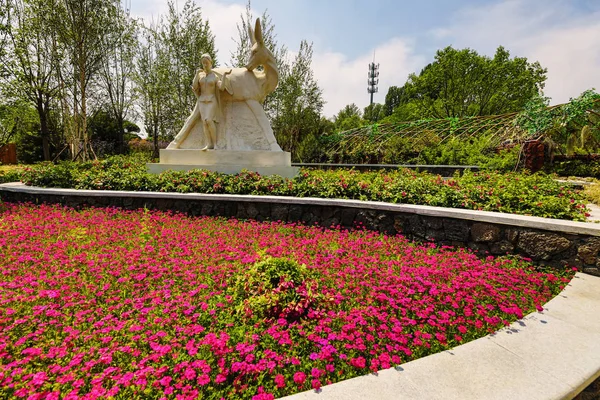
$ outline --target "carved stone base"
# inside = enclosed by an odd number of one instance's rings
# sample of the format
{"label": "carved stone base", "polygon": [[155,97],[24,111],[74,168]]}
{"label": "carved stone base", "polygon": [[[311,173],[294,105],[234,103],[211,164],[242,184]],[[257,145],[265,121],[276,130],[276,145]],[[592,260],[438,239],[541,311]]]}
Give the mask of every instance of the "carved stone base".
{"label": "carved stone base", "polygon": [[194,169],[202,169],[229,174],[235,174],[244,170],[255,171],[262,175],[277,175],[288,178],[293,178],[298,174],[299,168],[291,166],[291,153],[281,151],[236,151],[220,150],[174,149],[160,150],[160,163],[151,163],[147,164],[149,172],[157,174],[169,170],[187,171]]}

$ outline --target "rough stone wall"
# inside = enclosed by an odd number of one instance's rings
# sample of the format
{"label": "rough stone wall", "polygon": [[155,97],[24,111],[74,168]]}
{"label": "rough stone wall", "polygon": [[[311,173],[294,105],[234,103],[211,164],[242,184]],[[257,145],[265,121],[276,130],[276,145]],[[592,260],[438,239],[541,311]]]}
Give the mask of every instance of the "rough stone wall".
{"label": "rough stone wall", "polygon": [[587,273],[600,277],[600,237],[572,234],[481,222],[448,217],[432,217],[396,211],[382,211],[340,206],[276,203],[256,201],[177,199],[126,197],[70,196],[51,194],[30,194],[19,192],[1,191],[2,201],[23,201],[35,203],[58,203],[73,207],[86,206],[112,206],[130,209],[142,208],[179,211],[194,216],[219,216],[246,219],[297,222],[325,227],[353,228],[358,226],[392,235],[399,233],[410,239],[423,242],[432,241],[442,245],[465,247],[478,251],[482,255],[520,254],[542,265],[557,266],[576,266]]}

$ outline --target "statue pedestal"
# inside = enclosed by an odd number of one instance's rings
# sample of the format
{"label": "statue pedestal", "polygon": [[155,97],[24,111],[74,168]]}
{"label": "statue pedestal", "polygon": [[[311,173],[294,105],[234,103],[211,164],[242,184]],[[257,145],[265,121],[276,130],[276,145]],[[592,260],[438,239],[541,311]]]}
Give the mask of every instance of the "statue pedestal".
{"label": "statue pedestal", "polygon": [[160,153],[160,163],[151,163],[147,164],[149,172],[157,174],[169,170],[186,171],[196,169],[201,169],[230,174],[235,174],[245,170],[257,172],[262,175],[278,175],[290,179],[298,175],[299,167],[291,167],[291,153],[281,151],[264,151],[208,150],[204,151],[195,149],[162,149]]}

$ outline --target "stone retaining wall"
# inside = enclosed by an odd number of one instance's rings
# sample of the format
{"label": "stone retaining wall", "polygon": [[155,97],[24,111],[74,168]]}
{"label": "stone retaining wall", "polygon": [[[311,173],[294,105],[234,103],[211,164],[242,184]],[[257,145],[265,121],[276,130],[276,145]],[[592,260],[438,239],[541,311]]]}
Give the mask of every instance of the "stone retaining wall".
{"label": "stone retaining wall", "polygon": [[13,202],[22,201],[36,203],[58,203],[70,206],[112,206],[130,209],[143,208],[180,211],[193,216],[204,215],[230,217],[263,221],[267,220],[293,222],[330,227],[352,228],[358,226],[392,235],[399,233],[414,241],[432,241],[442,245],[471,248],[483,255],[521,254],[542,265],[557,266],[572,265],[589,274],[600,276],[600,226],[595,224],[556,220],[497,213],[422,206],[341,200],[281,197],[133,192],[99,191],[80,191],[68,189],[50,189],[32,188],[17,184],[0,184],[0,200]]}

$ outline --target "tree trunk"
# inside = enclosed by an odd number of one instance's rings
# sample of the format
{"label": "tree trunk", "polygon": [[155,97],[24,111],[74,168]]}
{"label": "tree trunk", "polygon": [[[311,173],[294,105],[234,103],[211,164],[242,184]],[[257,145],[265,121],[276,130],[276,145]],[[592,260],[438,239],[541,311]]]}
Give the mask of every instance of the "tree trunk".
{"label": "tree trunk", "polygon": [[38,96],[36,107],[40,121],[40,130],[42,141],[43,153],[44,161],[50,161],[49,136],[50,135],[48,127],[46,111],[42,99]]}
{"label": "tree trunk", "polygon": [[124,154],[124,123],[123,118],[119,117],[117,119],[118,136],[117,139],[117,153],[120,154]]}
{"label": "tree trunk", "polygon": [[159,158],[158,138],[158,130],[159,129],[155,128],[153,133],[154,145],[153,154],[153,158]]}
{"label": "tree trunk", "polygon": [[80,80],[81,102],[81,133],[83,140],[83,148],[82,157],[83,161],[87,161],[91,158],[90,153],[87,149],[91,149],[91,145],[89,140],[89,136],[87,130],[87,109],[86,86],[86,70],[83,61],[81,61],[79,66],[80,72],[79,76]]}

